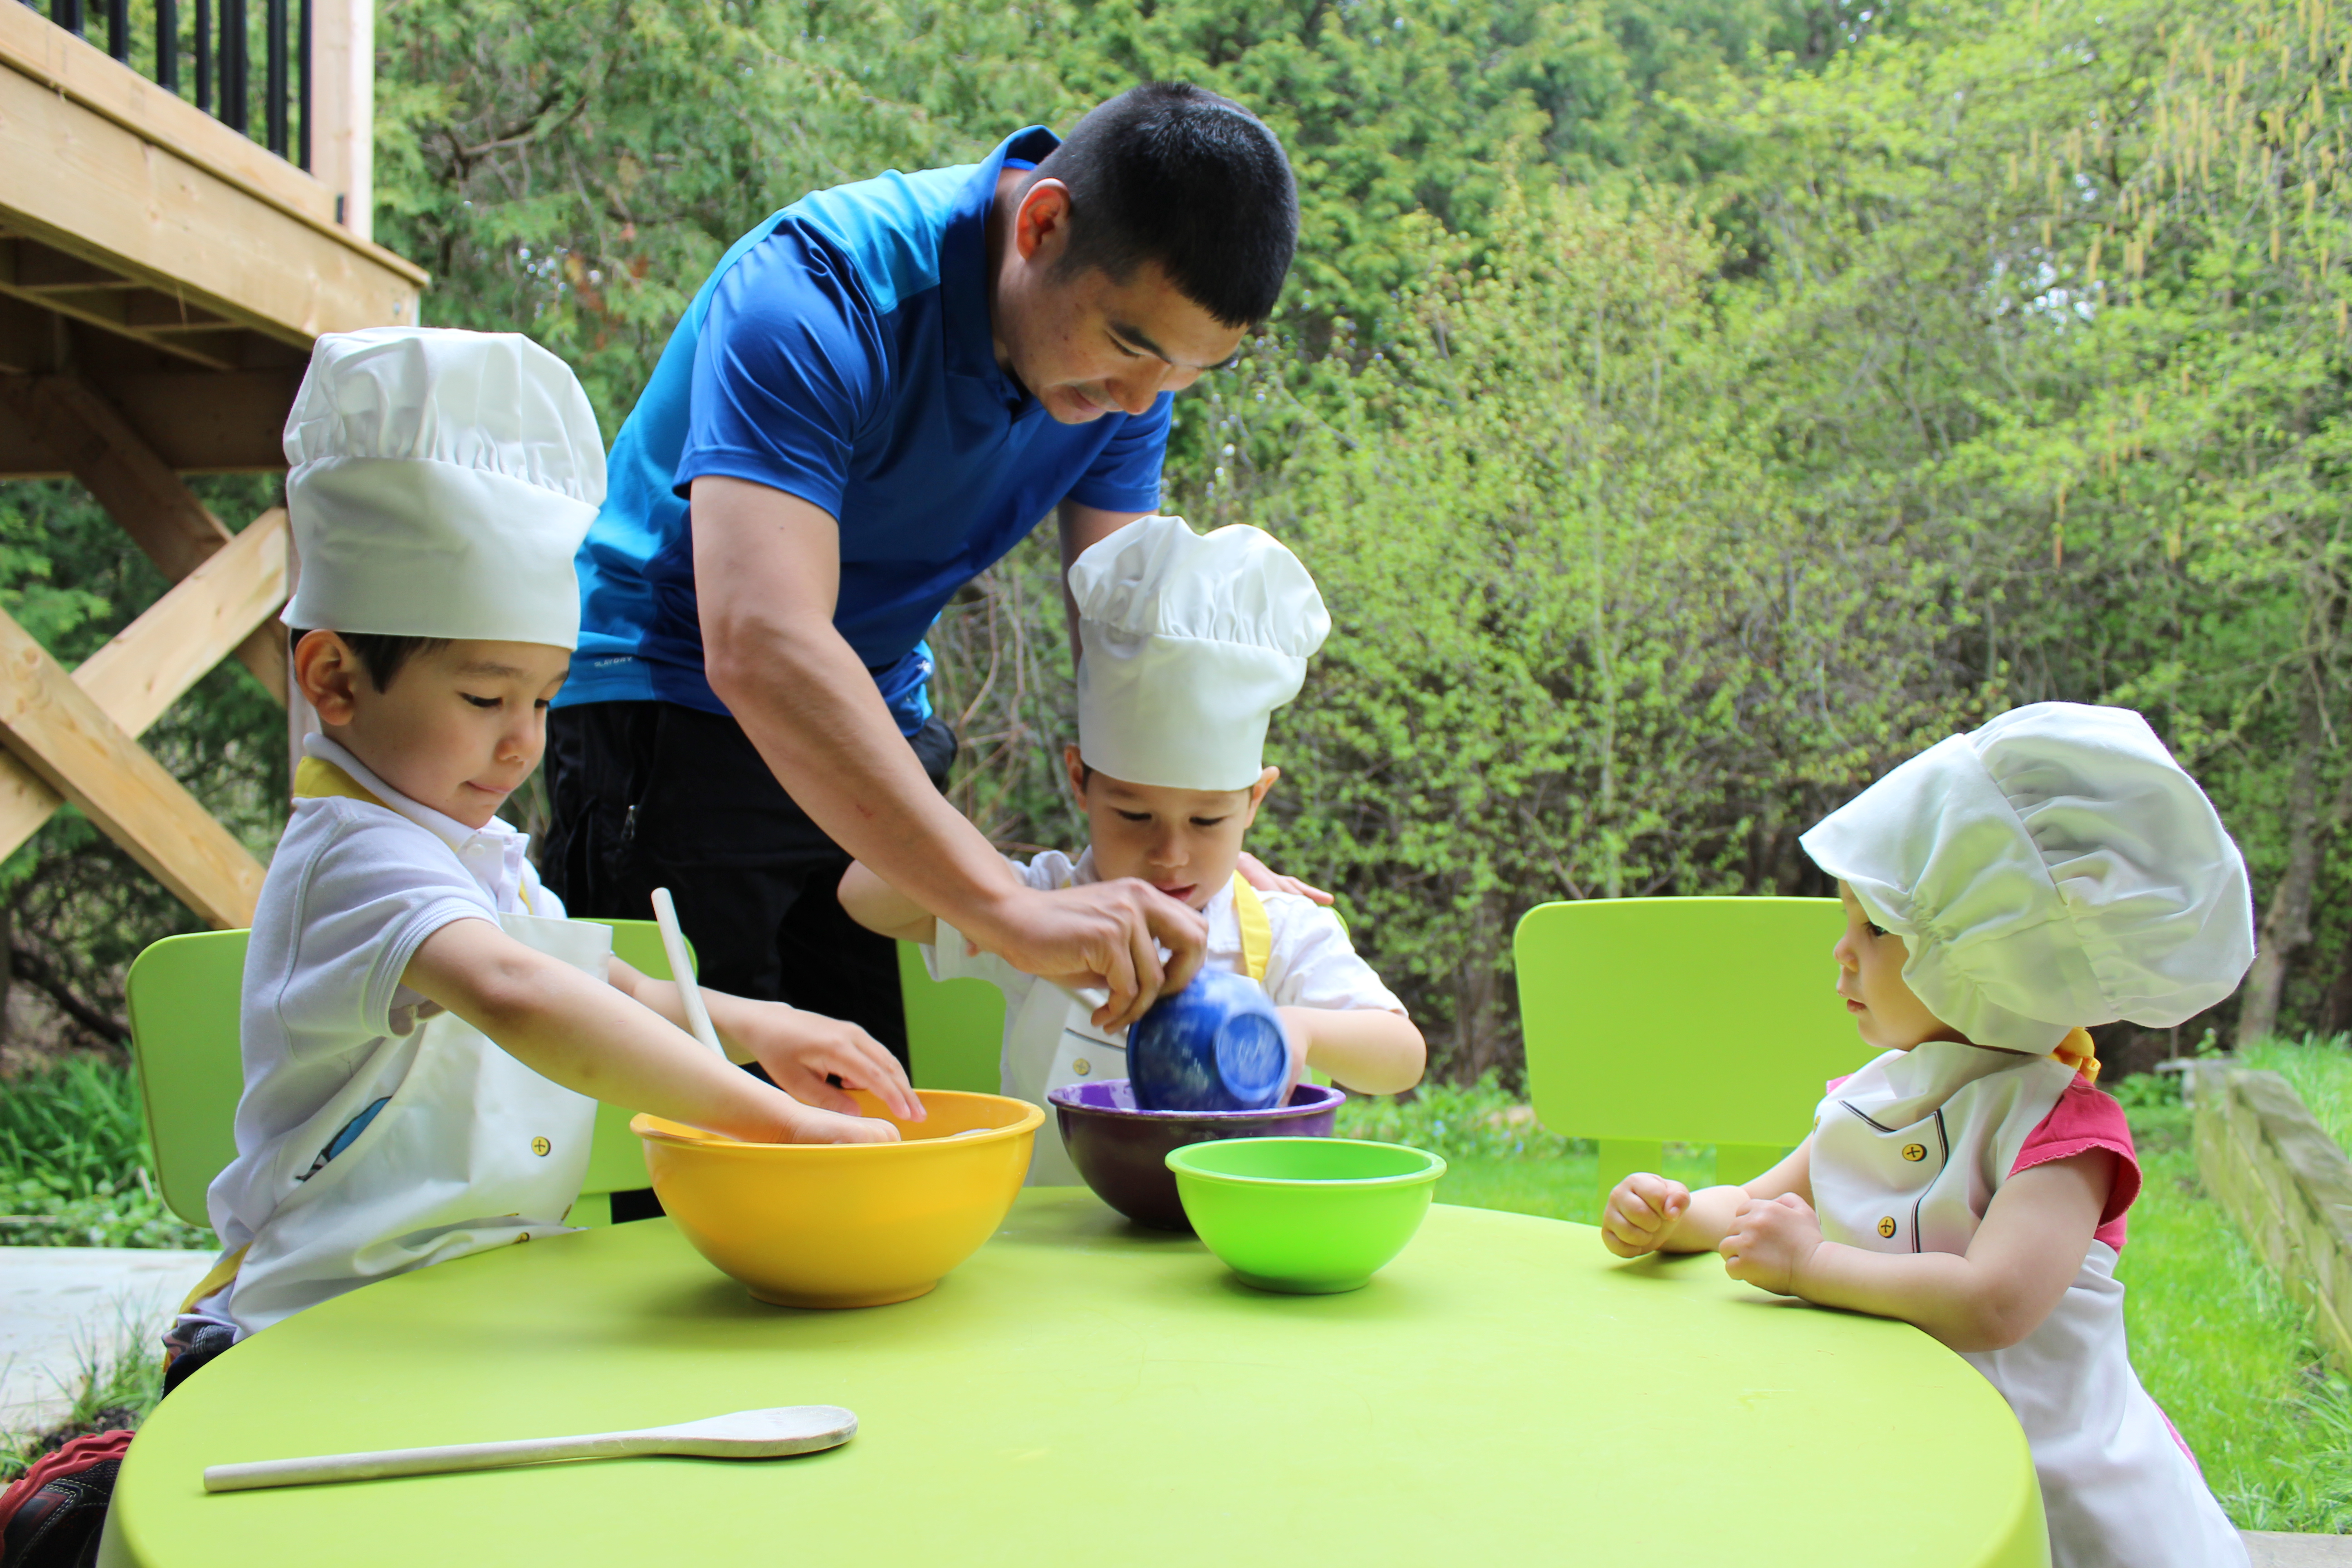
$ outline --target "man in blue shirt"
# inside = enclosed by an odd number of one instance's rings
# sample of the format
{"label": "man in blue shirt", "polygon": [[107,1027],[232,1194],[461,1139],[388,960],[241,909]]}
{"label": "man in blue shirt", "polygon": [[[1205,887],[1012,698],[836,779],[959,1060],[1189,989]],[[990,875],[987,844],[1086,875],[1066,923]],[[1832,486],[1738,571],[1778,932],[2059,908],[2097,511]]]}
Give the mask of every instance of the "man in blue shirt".
{"label": "man in blue shirt", "polygon": [[608,500],[579,557],[584,607],[580,649],[550,724],[548,879],[574,912],[644,918],[653,887],[670,886],[709,984],[845,1018],[905,1053],[893,950],[842,914],[835,889],[852,857],[980,944],[1027,972],[1111,992],[1097,1023],[1120,1027],[1196,968],[1205,931],[1196,913],[1135,879],[1050,892],[1029,889],[940,793],[956,741],[929,707],[927,628],[950,596],[1055,512],[1065,567],[1096,540],[1155,509],[1173,394],[1229,357],[1275,302],[1296,245],[1296,188],[1274,134],[1239,105],[1183,84],[1150,84],[1097,106],[1061,142],[1041,126],[1016,132],[978,165],[884,176],[807,195],[739,239],[696,296],[613,447]]}

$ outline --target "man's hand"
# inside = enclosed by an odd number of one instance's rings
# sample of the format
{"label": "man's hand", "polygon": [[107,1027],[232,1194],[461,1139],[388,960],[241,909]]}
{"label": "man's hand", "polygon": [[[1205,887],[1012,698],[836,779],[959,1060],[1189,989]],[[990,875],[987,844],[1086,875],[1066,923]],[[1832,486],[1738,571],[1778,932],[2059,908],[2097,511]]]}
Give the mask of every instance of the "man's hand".
{"label": "man's hand", "polygon": [[1656,1251],[1690,1205],[1691,1194],[1685,1185],[1656,1174],[1639,1173],[1625,1178],[1612,1190],[1604,1207],[1601,1225],[1605,1245],[1616,1257],[1632,1258]]}
{"label": "man's hand", "polygon": [[837,1077],[845,1088],[869,1090],[901,1121],[921,1121],[926,1114],[898,1062],[882,1045],[856,1025],[776,1003],[741,1001],[727,1032],[730,1042],[756,1059],[777,1086],[798,1101],[852,1116],[864,1115],[856,1101],[828,1079]]}
{"label": "man's hand", "polygon": [[1244,850],[1239,857],[1235,867],[1246,883],[1260,892],[1284,892],[1304,897],[1319,905],[1329,906],[1335,903],[1335,895],[1292,877],[1274,873],[1253,855]]}
{"label": "man's hand", "polygon": [[1718,1247],[1730,1277],[1779,1295],[1800,1295],[1800,1280],[1813,1254],[1825,1244],[1816,1215],[1808,1204],[1792,1193],[1770,1199],[1748,1198],[1739,1205],[1732,1226]]}
{"label": "man's hand", "polygon": [[[1107,989],[1110,999],[1091,1016],[1094,1026],[1108,1031],[1131,1026],[1163,994],[1181,989],[1200,968],[1206,939],[1206,922],[1199,913],[1139,879],[1120,879],[1052,890],[1007,886],[989,908],[987,922],[965,932],[977,949],[994,953],[1023,972],[1048,977],[1068,989]],[[1163,945],[1170,950],[1164,962],[1158,949]]]}

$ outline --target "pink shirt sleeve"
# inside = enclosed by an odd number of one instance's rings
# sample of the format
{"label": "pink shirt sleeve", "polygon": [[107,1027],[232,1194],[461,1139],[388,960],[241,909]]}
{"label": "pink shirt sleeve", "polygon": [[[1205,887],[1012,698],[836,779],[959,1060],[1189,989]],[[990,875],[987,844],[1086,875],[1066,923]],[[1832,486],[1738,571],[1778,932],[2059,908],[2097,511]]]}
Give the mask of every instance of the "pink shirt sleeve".
{"label": "pink shirt sleeve", "polygon": [[2034,1166],[2100,1148],[2116,1155],[2114,1183],[2094,1238],[2120,1252],[2126,1240],[2126,1213],[2141,1190],[2142,1179],[2126,1114],[2120,1103],[2078,1074],[2068,1085],[2056,1106],[2027,1137],[2010,1173],[2012,1176]]}

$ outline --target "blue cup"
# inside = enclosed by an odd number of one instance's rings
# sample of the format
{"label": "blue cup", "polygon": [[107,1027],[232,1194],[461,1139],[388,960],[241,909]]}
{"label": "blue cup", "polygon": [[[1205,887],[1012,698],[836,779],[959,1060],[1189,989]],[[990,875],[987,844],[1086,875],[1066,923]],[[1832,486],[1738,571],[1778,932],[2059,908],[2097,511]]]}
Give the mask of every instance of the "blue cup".
{"label": "blue cup", "polygon": [[1263,1110],[1276,1104],[1283,1097],[1289,1068],[1287,1046],[1276,1008],[1261,986],[1244,974],[1204,969],[1182,991],[1161,997],[1129,1032],[1128,1068],[1137,1107],[1145,1110],[1209,1112]]}

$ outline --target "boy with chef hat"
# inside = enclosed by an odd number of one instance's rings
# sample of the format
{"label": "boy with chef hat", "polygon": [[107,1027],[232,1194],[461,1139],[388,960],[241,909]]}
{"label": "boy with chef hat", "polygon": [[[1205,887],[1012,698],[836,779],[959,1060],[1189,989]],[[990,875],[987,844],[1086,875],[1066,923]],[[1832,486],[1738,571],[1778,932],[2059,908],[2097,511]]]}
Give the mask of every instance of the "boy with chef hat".
{"label": "boy with chef hat", "polygon": [[1839,992],[1864,1039],[1885,1053],[1828,1089],[1811,1134],[1790,1157],[1747,1186],[1689,1191],[1655,1174],[1631,1176],[1609,1196],[1603,1237],[1617,1255],[1719,1248],[1733,1277],[1814,1303],[1907,1320],[1960,1352],[2006,1395],[2026,1432],[2041,1482],[2055,1568],[2244,1565],[2248,1556],[2185,1447],[2131,1370],[2116,1266],[2141,1177],[2121,1107],[2092,1086],[2098,1068],[2084,1026],[2120,1020],[2168,1028],[2223,1001],[2252,961],[2249,880],[2239,852],[2207,798],[2136,711],[2047,702],[2016,710],[1914,757],[1801,837],[1802,847],[1838,881],[1849,924],[1835,949]]}
{"label": "boy with chef hat", "polygon": [[[1200,536],[1179,517],[1150,516],[1131,522],[1090,547],[1072,566],[1068,580],[1080,619],[1077,742],[1064,752],[1070,788],[1088,817],[1092,845],[1075,860],[1055,850],[1007,865],[1007,875],[1038,889],[1137,877],[1204,914],[1208,927],[1205,963],[1257,979],[1278,1008],[1292,1048],[1294,1076],[1309,1067],[1362,1092],[1397,1093],[1420,1080],[1426,1047],[1402,1005],[1353,949],[1338,916],[1297,894],[1255,890],[1235,870],[1244,834],[1280,773],[1261,760],[1269,715],[1300,690],[1307,660],[1328,635],[1330,621],[1310,575],[1291,552],[1260,530],[1236,524]],[[1090,1022],[1101,994],[1070,994],[981,952],[862,866],[853,866],[841,883],[842,906],[871,931],[921,943],[933,978],[983,977],[1005,992],[1008,1015],[1001,1065],[1002,1092],[1041,1105],[1052,1088],[1126,1075],[1123,1030],[1107,1036]],[[1079,1178],[1058,1142],[1040,1139],[1029,1178],[1033,1184],[1075,1184]]]}
{"label": "boy with chef hat", "polygon": [[228,1250],[174,1331],[201,1359],[235,1339],[372,1279],[561,1230],[584,1179],[597,1098],[759,1142],[886,1141],[896,1132],[825,1083],[827,1073],[872,1089],[900,1115],[921,1116],[893,1059],[860,1030],[774,1005],[707,994],[711,1020],[738,1059],[756,1059],[814,1107],[719,1058],[683,1031],[680,996],[612,957],[608,926],[568,921],[525,857],[527,838],[493,814],[539,762],[548,703],[566,676],[580,615],[572,558],[604,488],[602,440],[587,398],[562,361],[520,335],[391,328],[320,337],[287,427],[288,502],[302,571],[290,605],[296,679],[325,731],[306,740],[291,816],[267,874],[247,949],[241,1008],[245,1087],[235,1121],[238,1155],[210,1186],[209,1213]]}

